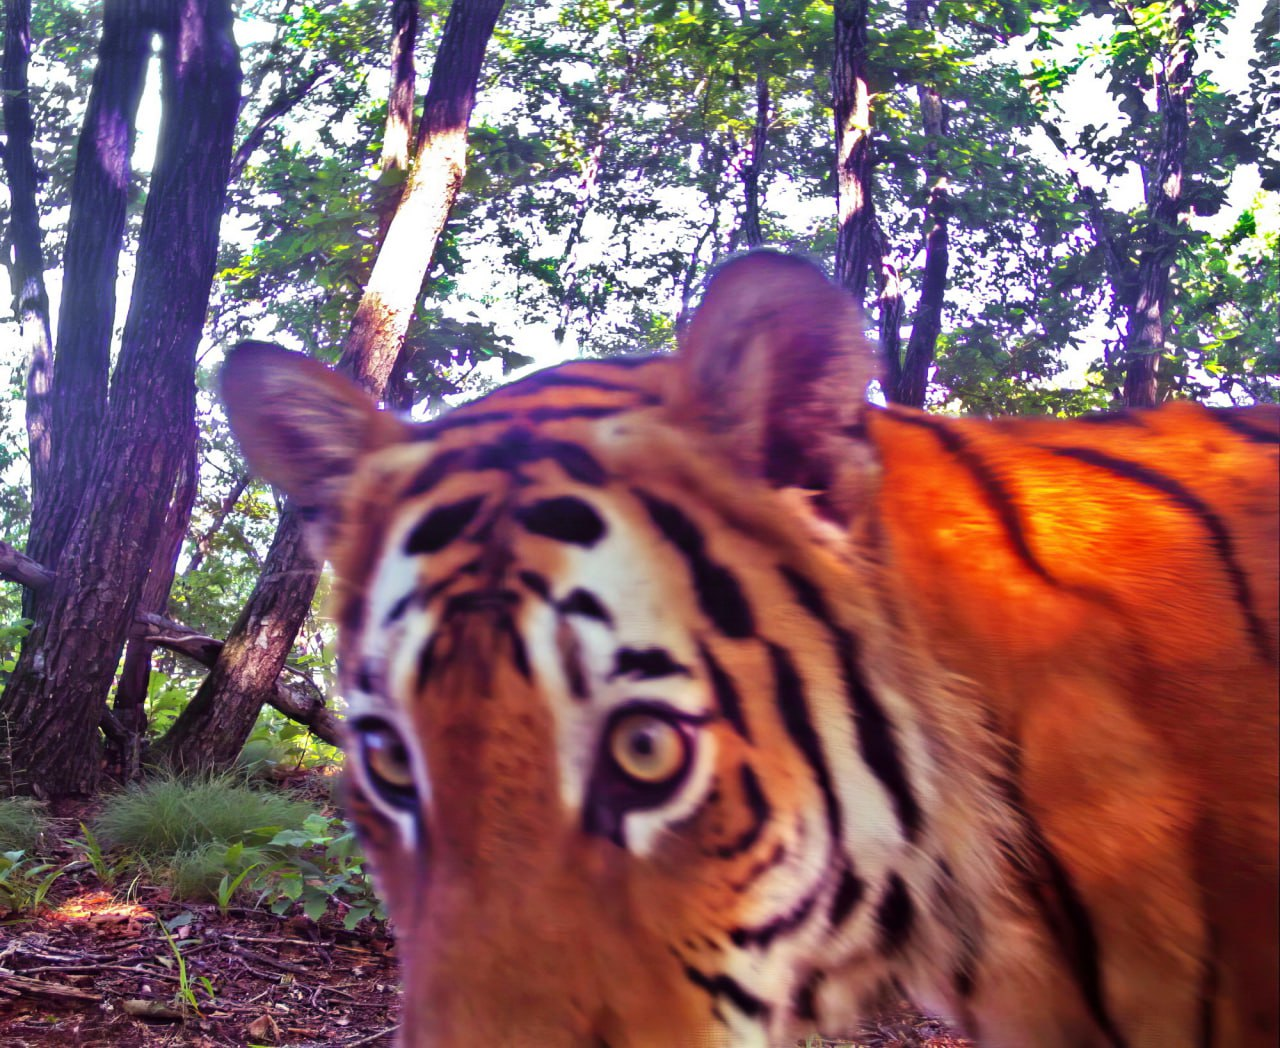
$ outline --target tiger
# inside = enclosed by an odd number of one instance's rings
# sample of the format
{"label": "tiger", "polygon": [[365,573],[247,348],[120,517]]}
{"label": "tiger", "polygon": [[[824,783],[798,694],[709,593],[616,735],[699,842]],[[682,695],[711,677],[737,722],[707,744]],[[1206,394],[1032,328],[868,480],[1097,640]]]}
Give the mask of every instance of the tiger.
{"label": "tiger", "polygon": [[850,296],[808,259],[757,250],[716,269],[672,354],[579,360],[533,373],[425,423],[396,418],[322,363],[265,342],[230,351],[220,377],[228,419],[252,468],[284,493],[333,571],[341,691],[348,704],[348,803],[396,930],[404,983],[400,1044],[412,1048],[491,1044],[548,1048],[757,1047],[846,1032],[894,998],[943,1017],[981,1046],[1275,1046],[1278,1032],[1278,690],[1280,407],[1210,409],[1190,402],[1075,419],[958,417],[874,403],[875,359]]}

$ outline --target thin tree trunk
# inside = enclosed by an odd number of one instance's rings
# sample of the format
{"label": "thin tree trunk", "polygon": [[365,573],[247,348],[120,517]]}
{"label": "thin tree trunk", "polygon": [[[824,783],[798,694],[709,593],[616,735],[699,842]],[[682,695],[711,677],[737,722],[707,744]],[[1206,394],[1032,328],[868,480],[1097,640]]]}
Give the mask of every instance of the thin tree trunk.
{"label": "thin tree trunk", "polygon": [[154,548],[152,560],[135,613],[117,686],[113,710],[122,736],[117,740],[111,740],[116,749],[112,762],[124,780],[131,780],[139,774],[146,723],[145,709],[154,645],[147,640],[140,622],[141,616],[163,614],[166,610],[179,556],[198,488],[199,472],[199,434],[194,417],[187,428],[183,463],[180,469],[159,540]]}
{"label": "thin tree trunk", "polygon": [[50,402],[53,362],[49,300],[44,281],[44,259],[37,201],[37,171],[33,151],[34,125],[32,120],[28,76],[30,49],[30,0],[6,0],[2,85],[4,94],[3,109],[6,139],[2,155],[10,198],[9,242],[13,245],[11,271],[17,316],[28,363],[27,393],[25,407],[33,501],[40,502],[47,493],[51,463]]}
{"label": "thin tree trunk", "polygon": [[[474,104],[483,55],[502,6],[501,0],[455,0],[443,31],[420,126],[416,152],[406,190],[388,230],[337,366],[360,382],[376,398],[383,394],[401,350],[421,286],[465,173],[467,127]],[[189,768],[225,767],[233,761],[247,740],[262,704],[276,691],[277,679],[310,606],[320,569],[304,547],[301,526],[293,507],[286,505],[263,571],[214,668],[187,709],[179,717],[159,747],[172,765]]]}
{"label": "thin tree trunk", "polygon": [[417,37],[419,0],[392,0],[392,29],[390,59],[392,81],[389,99],[381,162],[383,171],[399,170],[408,171],[412,157],[413,115],[416,92],[416,77],[414,50]]}
{"label": "thin tree trunk", "polygon": [[281,89],[261,113],[234,153],[230,168],[229,183],[237,182],[245,167],[275,122],[294,108],[319,84],[333,75],[333,71],[316,68],[297,83]]}
{"label": "thin tree trunk", "polygon": [[[927,175],[931,183],[925,207],[925,255],[920,296],[898,383],[887,392],[890,399],[905,406],[922,407],[926,398],[929,370],[936,355],[949,267],[949,184],[940,156],[940,146],[944,132],[944,115],[941,94],[935,85],[921,84],[917,92],[926,139]],[[909,27],[918,32],[929,29],[929,0],[906,0],[906,19]]]}
{"label": "thin tree trunk", "polygon": [[[34,500],[27,554],[57,571],[63,548],[86,498],[89,472],[102,439],[101,426],[107,410],[110,347],[115,318],[115,290],[131,175],[130,157],[135,133],[135,119],[156,24],[144,0],[108,0],[104,8],[103,29],[86,117],[78,143],[73,178],[51,402],[51,461],[45,493]],[[38,618],[39,601],[27,601],[27,615]]]}
{"label": "thin tree trunk", "polygon": [[502,0],[454,0],[444,28],[424,106],[415,155],[406,190],[384,240],[345,343],[341,363],[345,370],[370,391],[380,392],[385,387],[407,331],[430,262],[465,174],[468,122],[473,109],[484,52],[502,8]]}
{"label": "thin tree trunk", "polygon": [[192,555],[185,570],[188,574],[193,573],[200,568],[211,547],[213,540],[223,528],[249,483],[250,475],[242,472],[235,479],[231,488],[221,502],[218,509],[209,525],[194,541]]}
{"label": "thin tree trunk", "polygon": [[903,302],[900,273],[892,247],[878,220],[873,220],[870,232],[873,256],[877,261],[876,276],[879,313],[879,346],[886,370],[882,388],[886,391],[898,388],[902,380],[901,333]]}
{"label": "thin tree trunk", "polygon": [[771,105],[770,88],[767,74],[761,69],[756,76],[756,112],[752,135],[751,154],[741,173],[744,191],[743,233],[748,248],[757,248],[765,242],[761,222],[761,199],[760,178],[763,170],[768,141],[769,118]]}
{"label": "thin tree trunk", "polygon": [[171,9],[160,27],[164,119],[140,234],[136,276],[118,364],[112,380],[110,407],[79,513],[59,561],[45,612],[37,617],[0,702],[0,714],[12,733],[13,780],[29,791],[48,796],[85,795],[96,789],[103,752],[98,727],[107,712],[105,703],[169,507],[155,493],[172,491],[183,456],[183,434],[195,415],[195,359],[215,269],[218,229],[224,202],[239,95],[240,71],[229,0],[189,0]]}
{"label": "thin tree trunk", "polygon": [[[874,254],[874,234],[875,218],[871,182],[872,170],[870,90],[867,67],[867,21],[869,0],[838,0],[835,6],[835,42],[832,78],[836,152],[837,231],[835,265],[837,281],[848,290],[859,307],[864,307],[867,273]],[[895,371],[900,369],[896,355],[890,366]]]}
{"label": "thin tree trunk", "polygon": [[1153,176],[1147,179],[1147,226],[1139,253],[1136,300],[1129,315],[1124,345],[1126,364],[1124,399],[1128,407],[1154,407],[1157,402],[1157,374],[1159,359],[1165,344],[1164,318],[1170,294],[1170,275],[1178,244],[1178,228],[1182,218],[1182,185],[1188,141],[1188,99],[1195,85],[1191,76],[1195,55],[1191,33],[1199,9],[1195,0],[1181,0],[1172,4],[1172,20],[1167,56],[1156,72],[1157,109],[1161,119],[1161,138]]}

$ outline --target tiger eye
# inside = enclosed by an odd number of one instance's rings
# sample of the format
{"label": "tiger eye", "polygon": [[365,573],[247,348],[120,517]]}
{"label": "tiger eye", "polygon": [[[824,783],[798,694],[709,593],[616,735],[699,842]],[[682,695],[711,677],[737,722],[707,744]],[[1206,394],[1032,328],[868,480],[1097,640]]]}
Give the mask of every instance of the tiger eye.
{"label": "tiger eye", "polygon": [[415,785],[410,755],[398,731],[389,725],[380,722],[364,723],[359,728],[362,755],[366,769],[372,780],[382,789],[400,793],[413,792]]}
{"label": "tiger eye", "polygon": [[612,728],[609,741],[609,753],[616,766],[631,779],[647,785],[661,784],[681,773],[685,766],[687,755],[687,741],[683,732],[669,721],[649,713],[635,713],[620,718]]}

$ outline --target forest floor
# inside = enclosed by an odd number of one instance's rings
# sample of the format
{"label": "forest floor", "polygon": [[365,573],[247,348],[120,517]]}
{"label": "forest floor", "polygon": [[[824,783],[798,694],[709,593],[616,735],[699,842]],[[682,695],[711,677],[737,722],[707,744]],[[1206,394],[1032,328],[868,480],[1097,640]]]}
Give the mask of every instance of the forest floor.
{"label": "forest floor", "polygon": [[[317,922],[300,914],[279,916],[263,910],[230,907],[224,915],[215,905],[172,901],[164,888],[136,881],[107,892],[86,862],[59,878],[37,915],[0,922],[0,1047],[19,1048],[58,1046],[116,1048],[289,1046],[293,1048],[391,1048],[397,1027],[398,974],[394,939],[385,926],[368,919],[350,932],[329,915]],[[822,1041],[823,1048],[966,1048],[939,1023],[903,1012],[871,1025],[853,1041]],[[60,809],[51,838],[69,839],[92,810],[88,805]],[[191,921],[175,932],[176,951],[160,926],[185,910]],[[70,861],[55,850],[46,859]]]}

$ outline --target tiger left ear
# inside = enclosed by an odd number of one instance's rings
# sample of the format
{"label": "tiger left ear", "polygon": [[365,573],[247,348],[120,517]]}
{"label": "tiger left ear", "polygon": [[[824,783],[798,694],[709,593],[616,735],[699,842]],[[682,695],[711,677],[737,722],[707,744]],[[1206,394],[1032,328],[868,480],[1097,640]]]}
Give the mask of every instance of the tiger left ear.
{"label": "tiger left ear", "polygon": [[405,437],[406,425],[389,413],[378,410],[371,397],[356,384],[317,361],[270,343],[242,342],[229,353],[220,375],[221,397],[233,431],[252,470],[283,491],[301,512],[308,545],[318,558],[324,558],[343,495],[364,456]]}
{"label": "tiger left ear", "polygon": [[700,305],[682,335],[667,403],[684,419],[692,416],[711,432],[741,468],[777,486],[828,490],[838,465],[849,463],[852,448],[861,444],[852,432],[866,409],[866,388],[875,371],[875,355],[862,336],[861,317],[848,294],[828,280],[818,267],[803,259],[764,250],[735,258],[714,272]]}

